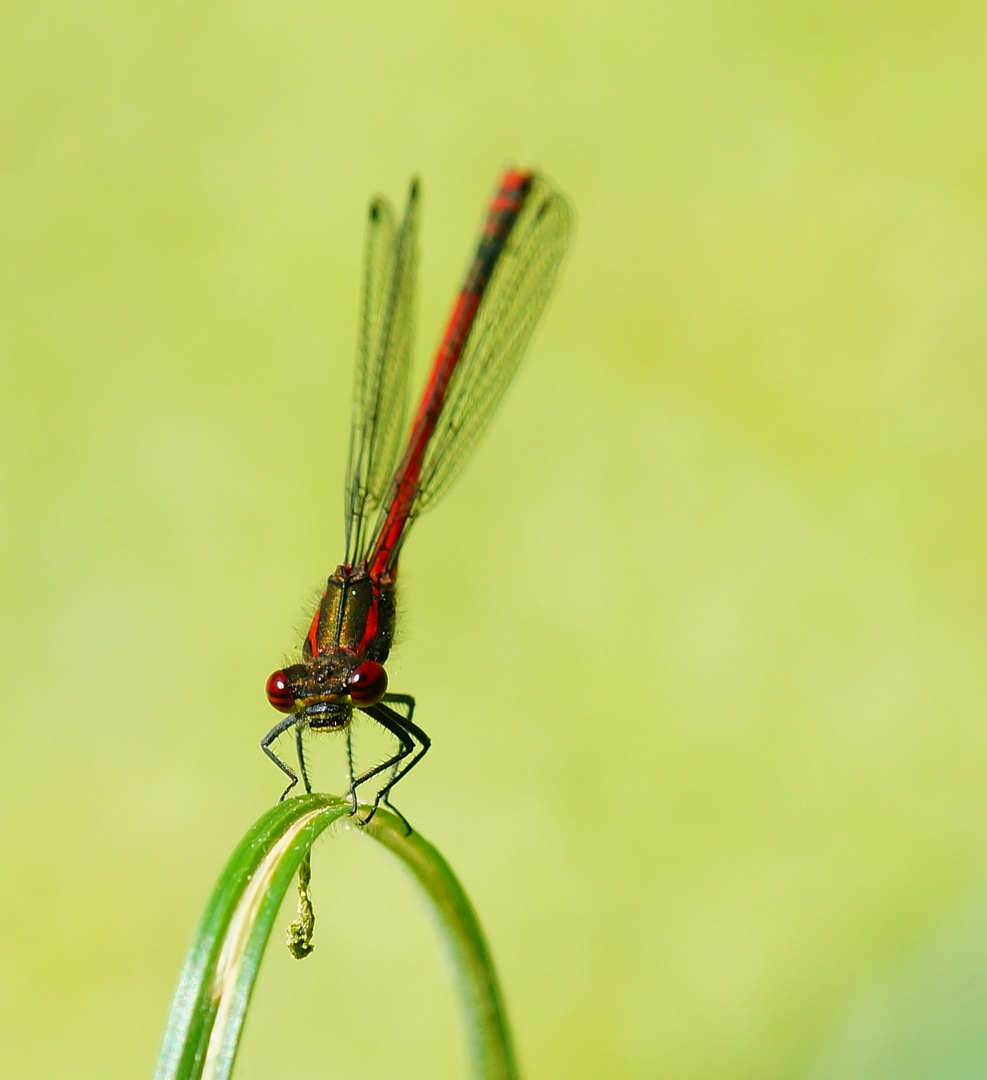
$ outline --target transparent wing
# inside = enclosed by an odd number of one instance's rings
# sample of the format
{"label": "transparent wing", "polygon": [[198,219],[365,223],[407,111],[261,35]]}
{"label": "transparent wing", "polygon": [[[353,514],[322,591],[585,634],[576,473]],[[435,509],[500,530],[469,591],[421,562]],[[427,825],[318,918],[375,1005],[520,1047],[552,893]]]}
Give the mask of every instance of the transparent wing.
{"label": "transparent wing", "polygon": [[367,225],[363,303],[354,386],[351,434],[345,498],[346,562],[351,565],[362,559],[367,541],[365,523],[378,509],[393,474],[407,408],[408,382],[413,344],[415,290],[416,286],[419,184],[412,180],[404,219],[398,228],[390,205],[382,198],[371,203]]}
{"label": "transparent wing", "polygon": [[495,266],[448,389],[445,404],[424,457],[418,490],[412,512],[415,516],[441,497],[458,475],[487,426],[519,364],[551,292],[568,243],[572,216],[564,197],[537,176]]}

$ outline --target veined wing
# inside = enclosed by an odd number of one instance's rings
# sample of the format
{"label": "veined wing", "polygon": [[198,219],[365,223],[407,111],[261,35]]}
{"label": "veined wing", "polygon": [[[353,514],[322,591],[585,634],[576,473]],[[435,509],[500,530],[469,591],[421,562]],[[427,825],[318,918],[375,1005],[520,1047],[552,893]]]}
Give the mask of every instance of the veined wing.
{"label": "veined wing", "polygon": [[506,173],[489,212],[484,232],[438,351],[403,457],[378,520],[368,560],[372,577],[392,573],[411,519],[439,498],[458,475],[492,417],[518,365],[548,299],[568,243],[572,215],[564,198],[537,175],[511,170]]}
{"label": "veined wing", "polygon": [[439,499],[459,474],[486,429],[518,367],[554,285],[568,242],[572,217],[564,197],[535,175],[525,202],[499,256],[482,297],[460,359],[449,382],[445,402],[424,457],[413,514],[418,514]]}
{"label": "veined wing", "polygon": [[346,564],[355,564],[363,558],[368,541],[366,524],[379,507],[392,477],[407,410],[408,381],[413,347],[414,313],[417,262],[418,180],[411,181],[404,219],[398,228],[389,202],[381,198],[373,200],[368,214],[362,313],[353,396],[352,422],[345,498]]}

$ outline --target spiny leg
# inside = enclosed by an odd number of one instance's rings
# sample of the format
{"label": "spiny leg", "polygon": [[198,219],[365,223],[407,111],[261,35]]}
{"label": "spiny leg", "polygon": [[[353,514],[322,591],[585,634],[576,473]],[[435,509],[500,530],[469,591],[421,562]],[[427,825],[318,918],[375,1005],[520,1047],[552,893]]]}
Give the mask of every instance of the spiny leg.
{"label": "spiny leg", "polygon": [[265,735],[260,744],[263,751],[290,779],[290,783],[280,797],[282,802],[298,781],[298,776],[282,759],[277,756],[270,747],[276,738],[296,722],[296,716],[290,715],[276,725]]}
{"label": "spiny leg", "polygon": [[[379,704],[363,710],[372,717],[383,727],[397,737],[401,745],[396,754],[361,774],[353,783],[353,790],[375,776],[392,768],[414,751],[415,741],[406,728],[404,719],[386,705]],[[366,825],[372,817],[380,800],[376,797],[370,815],[361,822]]]}
{"label": "spiny leg", "polygon": [[297,753],[300,769],[305,786],[306,792],[310,794],[312,790],[305,763],[302,736],[303,725],[300,721],[295,725],[296,745]]}
{"label": "spiny leg", "polygon": [[394,703],[407,705],[409,709],[407,719],[410,723],[412,719],[416,703],[415,698],[409,695],[393,693],[385,693],[382,701],[385,703]]}
{"label": "spiny leg", "polygon": [[403,720],[407,732],[420,744],[416,753],[399,768],[397,764],[393,773],[387,784],[379,791],[375,799],[374,808],[382,801],[403,820],[410,833],[412,831],[410,825],[401,813],[389,800],[389,793],[393,786],[417,765],[429,750],[432,743],[428,735],[419,726],[413,724],[410,712],[408,717]]}
{"label": "spiny leg", "polygon": [[[362,824],[369,823],[382,800],[402,820],[409,836],[413,830],[406,818],[389,800],[387,796],[392,787],[423,757],[432,743],[426,733],[409,719],[402,717],[386,705],[379,704],[364,710],[384,727],[398,737],[401,743],[398,753],[361,777],[358,783],[365,781],[375,774],[391,769],[391,776],[376,795],[370,812]],[[402,702],[410,705],[409,711],[413,710],[413,700],[404,698]]]}
{"label": "spiny leg", "polygon": [[[401,741],[403,747],[397,754],[353,780],[352,726],[346,727],[349,772],[352,792],[358,785],[389,768],[396,769],[401,761],[414,747],[414,743],[407,745],[407,732],[404,728],[406,719],[385,705],[379,705],[364,710]],[[415,699],[409,695],[388,693],[381,701],[406,705],[408,709],[407,723],[411,720],[415,707]],[[379,708],[385,712],[385,718],[375,714]],[[394,727],[395,723],[401,730]]]}
{"label": "spiny leg", "polygon": [[[399,704],[407,706],[408,710],[406,719],[410,722],[413,716],[416,703],[414,698],[409,695],[393,693],[386,693],[382,699],[383,703],[388,703]],[[391,775],[389,782],[393,783],[398,771],[400,764],[400,759],[393,764]],[[400,812],[385,799],[385,803],[404,820]]]}
{"label": "spiny leg", "polygon": [[358,803],[355,786],[354,777],[353,751],[352,732],[352,723],[348,723],[345,730],[346,742],[347,766],[349,785],[349,791],[352,803],[351,813],[355,814],[358,807]]}

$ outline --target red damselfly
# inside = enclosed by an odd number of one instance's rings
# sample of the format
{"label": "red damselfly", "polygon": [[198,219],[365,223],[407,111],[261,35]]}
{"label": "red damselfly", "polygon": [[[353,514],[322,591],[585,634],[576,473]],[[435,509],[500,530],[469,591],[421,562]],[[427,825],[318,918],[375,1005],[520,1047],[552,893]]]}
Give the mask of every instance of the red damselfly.
{"label": "red damselfly", "polygon": [[[508,170],[491,204],[483,232],[440,344],[418,408],[405,437],[409,376],[412,354],[417,232],[420,200],[418,181],[411,182],[404,219],[399,224],[385,199],[372,201],[367,227],[365,272],[345,501],[345,556],[328,581],[301,648],[302,661],[272,673],[266,687],[270,704],[288,715],[262,739],[262,749],[291,780],[282,798],[298,783],[299,776],[271,747],[280,734],[294,728],[299,770],[306,790],[312,790],[301,740],[304,731],[346,731],[352,810],[358,809],[357,789],[375,777],[384,779],[375,794],[369,818],[395,785],[427,752],[431,740],[413,720],[415,701],[409,695],[388,693],[385,668],[394,630],[397,563],[410,524],[446,491],[469,457],[506,390],[547,301],[567,245],[571,217],[565,199],[541,177],[531,172]],[[396,738],[399,748],[386,760],[354,777],[350,724],[355,708],[363,711]]]}

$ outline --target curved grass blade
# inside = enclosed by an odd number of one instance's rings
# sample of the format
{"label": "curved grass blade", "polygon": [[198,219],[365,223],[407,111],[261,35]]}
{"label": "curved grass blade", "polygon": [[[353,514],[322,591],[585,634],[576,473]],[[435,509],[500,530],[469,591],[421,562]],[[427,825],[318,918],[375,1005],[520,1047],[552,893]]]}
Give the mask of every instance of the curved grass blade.
{"label": "curved grass blade", "polygon": [[[327,795],[307,794],[278,804],[262,817],[244,837],[222,873],[195,932],[175,994],[154,1080],[229,1080],[261,958],[288,887],[318,835],[332,822],[351,812],[351,802]],[[516,1080],[517,1072],[508,1027],[492,962],[474,911],[448,864],[434,847],[417,834],[406,836],[403,822],[382,807],[362,830],[404,861],[423,887],[452,958],[469,1044],[472,1076],[477,1080]]]}
{"label": "curved grass blade", "polygon": [[255,824],[240,843],[217,882],[194,935],[175,994],[154,1080],[225,1080],[230,1075],[251,994],[263,953],[282,900],[298,867],[317,836],[336,819],[351,811],[349,802],[325,795],[306,795],[277,804]]}
{"label": "curved grass blade", "polygon": [[410,870],[424,890],[453,964],[458,993],[466,1026],[472,1077],[476,1080],[517,1080],[518,1072],[505,1010],[492,960],[479,922],[470,902],[449,865],[437,849],[416,832],[407,835],[403,823],[392,813],[380,808],[363,830],[400,858]]}

